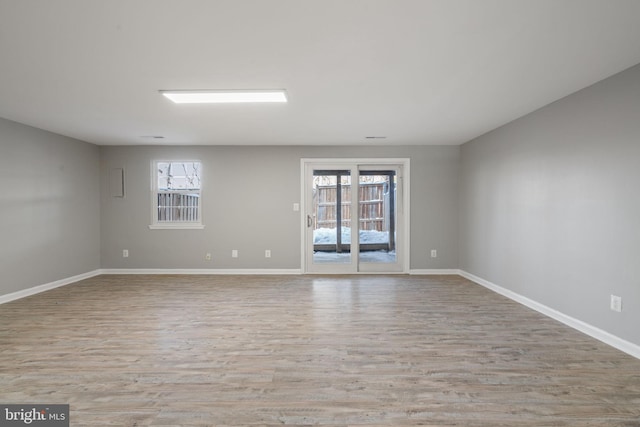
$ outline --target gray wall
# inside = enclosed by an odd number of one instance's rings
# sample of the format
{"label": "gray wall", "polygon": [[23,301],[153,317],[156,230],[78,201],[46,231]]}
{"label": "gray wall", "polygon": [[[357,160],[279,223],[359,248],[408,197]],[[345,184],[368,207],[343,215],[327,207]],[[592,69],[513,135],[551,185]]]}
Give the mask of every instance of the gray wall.
{"label": "gray wall", "polygon": [[[635,343],[640,344],[640,184],[640,66],[636,66],[467,143],[461,149],[460,194],[460,268],[468,272]],[[623,297],[623,313],[617,313],[609,309],[610,293]]]}
{"label": "gray wall", "polygon": [[[300,201],[300,158],[364,157],[406,157],[411,159],[411,269],[457,268],[457,182],[460,147],[292,147],[288,146],[250,147],[209,146],[171,147],[148,146],[120,147],[102,146],[101,150],[102,196],[102,268],[121,268],[288,269],[301,269],[300,213],[292,210],[292,203]],[[153,159],[201,159],[204,168],[203,197],[203,230],[150,230],[148,226],[151,220],[150,166]],[[125,198],[110,197],[107,186],[109,169],[125,168]],[[427,255],[432,248],[438,249],[438,258],[430,259]],[[231,258],[231,249],[239,249],[240,258]],[[272,258],[264,259],[264,249],[272,249]],[[212,253],[214,261],[206,261],[203,256],[208,252]],[[122,249],[129,249],[130,258],[122,258]]]}
{"label": "gray wall", "polygon": [[0,295],[6,294],[92,271],[100,268],[99,150],[96,146],[9,121],[0,118],[0,180],[3,189],[0,198],[0,223],[2,227],[2,237],[0,247]]}

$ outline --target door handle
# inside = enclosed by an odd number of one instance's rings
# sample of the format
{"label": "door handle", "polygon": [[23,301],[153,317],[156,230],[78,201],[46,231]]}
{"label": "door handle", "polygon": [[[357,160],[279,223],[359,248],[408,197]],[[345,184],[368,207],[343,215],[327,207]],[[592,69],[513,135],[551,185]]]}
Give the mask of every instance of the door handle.
{"label": "door handle", "polygon": [[307,227],[312,227],[313,223],[313,219],[311,215],[307,215]]}

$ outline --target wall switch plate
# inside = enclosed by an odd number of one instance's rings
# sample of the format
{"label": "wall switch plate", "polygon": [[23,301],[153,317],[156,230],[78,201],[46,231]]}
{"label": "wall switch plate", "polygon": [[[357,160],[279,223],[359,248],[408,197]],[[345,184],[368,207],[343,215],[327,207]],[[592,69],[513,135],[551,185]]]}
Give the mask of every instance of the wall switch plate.
{"label": "wall switch plate", "polygon": [[611,310],[618,312],[622,312],[622,300],[620,296],[612,295],[611,294],[610,306]]}
{"label": "wall switch plate", "polygon": [[123,258],[125,258],[129,257],[129,251],[127,249],[123,249],[122,254]]}
{"label": "wall switch plate", "polygon": [[232,258],[238,258],[239,254],[238,256],[238,250],[234,250],[236,249],[232,250],[232,255],[231,253]]}
{"label": "wall switch plate", "polygon": [[265,250],[265,258],[271,258],[271,250]]}
{"label": "wall switch plate", "polygon": [[300,210],[300,204],[298,203],[293,203],[293,211],[297,211],[296,212]]}
{"label": "wall switch plate", "polygon": [[213,258],[212,257],[211,253],[206,253],[205,258],[205,260],[209,261]]}
{"label": "wall switch plate", "polygon": [[437,258],[437,250],[433,249],[431,251],[431,258]]}

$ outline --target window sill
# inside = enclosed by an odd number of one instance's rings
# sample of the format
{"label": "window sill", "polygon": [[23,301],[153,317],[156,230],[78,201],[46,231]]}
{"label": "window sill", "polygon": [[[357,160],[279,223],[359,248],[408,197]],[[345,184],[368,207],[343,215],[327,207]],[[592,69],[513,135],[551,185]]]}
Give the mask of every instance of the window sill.
{"label": "window sill", "polygon": [[149,229],[155,230],[158,229],[203,229],[206,227],[202,224],[188,223],[173,223],[169,224],[155,224],[149,225]]}

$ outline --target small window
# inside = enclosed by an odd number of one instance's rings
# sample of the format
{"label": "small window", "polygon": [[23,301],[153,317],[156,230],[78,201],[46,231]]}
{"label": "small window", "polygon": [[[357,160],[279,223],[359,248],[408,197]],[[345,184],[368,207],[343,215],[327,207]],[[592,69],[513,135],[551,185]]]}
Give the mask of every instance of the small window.
{"label": "small window", "polygon": [[153,181],[153,207],[151,228],[202,228],[201,215],[201,208],[202,166],[200,161],[154,161],[152,177]]}

